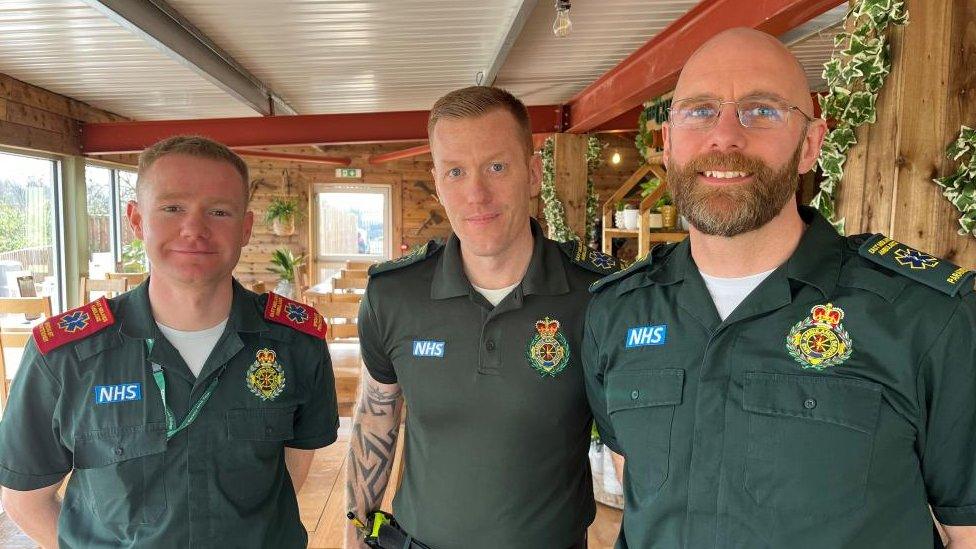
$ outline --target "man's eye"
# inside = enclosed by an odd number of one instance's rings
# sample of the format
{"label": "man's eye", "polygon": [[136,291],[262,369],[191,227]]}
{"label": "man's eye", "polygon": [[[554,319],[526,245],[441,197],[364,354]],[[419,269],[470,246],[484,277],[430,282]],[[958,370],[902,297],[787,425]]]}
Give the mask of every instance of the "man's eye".
{"label": "man's eye", "polygon": [[230,215],[230,213],[224,210],[212,210],[212,215],[220,217],[225,217]]}
{"label": "man's eye", "polygon": [[459,168],[451,168],[447,173],[448,176],[453,178],[460,177],[462,174],[462,170]]}
{"label": "man's eye", "polygon": [[180,211],[180,207],[179,206],[171,205],[166,205],[161,208],[162,211],[169,213],[174,213]]}
{"label": "man's eye", "polygon": [[753,103],[744,105],[745,114],[751,117],[761,119],[777,120],[783,117],[782,116],[781,109],[771,105],[760,103]]}
{"label": "man's eye", "polygon": [[492,172],[499,173],[505,170],[505,165],[502,163],[495,162],[497,163],[494,163],[490,164],[489,169]]}
{"label": "man's eye", "polygon": [[716,110],[713,105],[703,104],[701,105],[697,105],[691,106],[685,109],[687,117],[699,119],[716,117]]}

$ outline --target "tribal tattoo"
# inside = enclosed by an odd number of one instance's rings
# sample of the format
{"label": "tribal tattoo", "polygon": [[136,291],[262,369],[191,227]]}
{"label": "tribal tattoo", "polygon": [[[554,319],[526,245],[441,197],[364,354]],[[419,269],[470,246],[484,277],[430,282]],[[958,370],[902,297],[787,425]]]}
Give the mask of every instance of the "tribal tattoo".
{"label": "tribal tattoo", "polygon": [[359,401],[353,427],[347,464],[347,484],[346,488],[347,510],[359,514],[378,509],[389,479],[398,435],[403,401],[402,392],[397,384],[387,385],[375,382],[364,369],[363,376],[363,388]]}

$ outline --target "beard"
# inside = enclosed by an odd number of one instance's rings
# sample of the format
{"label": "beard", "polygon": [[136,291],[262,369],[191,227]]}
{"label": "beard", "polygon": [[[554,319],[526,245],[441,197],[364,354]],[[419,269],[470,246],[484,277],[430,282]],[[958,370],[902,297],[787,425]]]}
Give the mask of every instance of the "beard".
{"label": "beard", "polygon": [[[803,144],[801,140],[788,163],[779,170],[772,169],[765,162],[738,152],[724,153],[708,153],[694,158],[682,167],[672,161],[667,164],[668,182],[676,208],[699,232],[714,236],[731,237],[760,228],[776,217],[796,194],[799,182],[798,166]],[[750,173],[753,179],[749,182],[724,186],[712,186],[698,181],[698,174],[707,171],[733,171]]]}

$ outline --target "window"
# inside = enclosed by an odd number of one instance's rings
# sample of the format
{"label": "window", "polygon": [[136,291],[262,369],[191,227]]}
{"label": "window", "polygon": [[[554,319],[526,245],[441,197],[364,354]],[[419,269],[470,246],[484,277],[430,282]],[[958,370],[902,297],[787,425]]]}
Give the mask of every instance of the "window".
{"label": "window", "polygon": [[62,310],[63,292],[61,261],[62,254],[61,243],[59,163],[50,159],[0,152],[0,296],[17,296],[21,294],[16,278],[32,275],[37,295],[51,296],[52,308],[55,312]]}
{"label": "window", "polygon": [[316,233],[318,262],[338,262],[348,260],[363,260],[384,261],[392,256],[390,185],[319,185],[315,188],[317,229]]}
{"label": "window", "polygon": [[91,165],[86,165],[87,206],[89,219],[89,276],[93,278],[105,278],[105,273],[119,270],[134,271],[145,271],[145,265],[141,244],[136,238],[128,222],[126,214],[128,201],[135,200],[136,172]]}

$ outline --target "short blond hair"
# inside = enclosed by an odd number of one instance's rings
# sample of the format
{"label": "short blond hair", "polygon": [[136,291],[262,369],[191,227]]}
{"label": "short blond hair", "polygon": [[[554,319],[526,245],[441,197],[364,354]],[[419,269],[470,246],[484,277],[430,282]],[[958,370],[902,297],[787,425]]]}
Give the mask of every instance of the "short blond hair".
{"label": "short blond hair", "polygon": [[515,120],[524,143],[527,155],[531,156],[534,150],[531,124],[527,109],[523,102],[504,89],[488,86],[471,86],[452,91],[438,99],[430,111],[427,129],[429,139],[437,122],[442,119],[459,119],[483,116],[488,113],[499,109],[509,112]]}
{"label": "short blond hair", "polygon": [[170,154],[181,154],[201,158],[226,162],[235,168],[241,177],[245,200],[249,200],[249,172],[248,167],[244,160],[225,145],[205,137],[192,135],[179,135],[159,141],[146,149],[139,155],[137,185],[137,196],[141,187],[145,174],[158,159]]}

